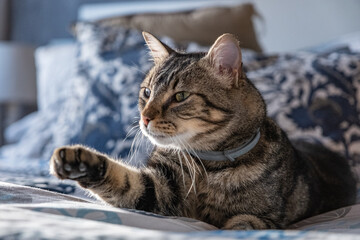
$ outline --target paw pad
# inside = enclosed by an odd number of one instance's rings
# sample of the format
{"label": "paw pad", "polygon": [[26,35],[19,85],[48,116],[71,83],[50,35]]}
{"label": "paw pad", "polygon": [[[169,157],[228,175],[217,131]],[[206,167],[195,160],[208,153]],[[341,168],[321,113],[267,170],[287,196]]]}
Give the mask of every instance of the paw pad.
{"label": "paw pad", "polygon": [[86,148],[79,146],[71,146],[60,148],[55,150],[51,160],[52,162],[52,172],[57,176],[62,179],[69,179],[76,180],[82,183],[87,183],[101,179],[104,176],[105,168],[104,158],[100,156],[96,153]]}

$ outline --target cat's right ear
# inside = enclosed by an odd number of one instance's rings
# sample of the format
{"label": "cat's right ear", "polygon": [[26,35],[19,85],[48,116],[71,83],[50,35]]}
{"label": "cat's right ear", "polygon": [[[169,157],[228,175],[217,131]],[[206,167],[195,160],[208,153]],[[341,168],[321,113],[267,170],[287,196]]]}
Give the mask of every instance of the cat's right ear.
{"label": "cat's right ear", "polygon": [[208,53],[205,58],[207,58],[217,73],[228,77],[224,78],[226,84],[230,86],[239,87],[239,78],[243,78],[242,65],[242,56],[238,41],[233,35],[229,34],[224,34],[219,37],[211,47]]}
{"label": "cat's right ear", "polygon": [[173,50],[165,44],[163,43],[151,34],[147,32],[143,31],[145,32],[142,32],[144,39],[151,52],[151,56],[152,56],[155,63],[156,64],[160,63],[162,61],[171,54],[174,50]]}

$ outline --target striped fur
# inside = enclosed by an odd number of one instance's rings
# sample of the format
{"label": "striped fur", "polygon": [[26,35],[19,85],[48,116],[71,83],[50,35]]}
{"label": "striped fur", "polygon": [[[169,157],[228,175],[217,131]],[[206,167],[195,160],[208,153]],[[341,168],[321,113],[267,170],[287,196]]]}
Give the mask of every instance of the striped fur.
{"label": "striped fur", "polygon": [[[141,169],[136,169],[83,146],[66,146],[55,150],[51,163],[51,172],[61,179],[72,179],[104,201],[114,206],[138,209],[173,216],[184,216],[198,219],[224,229],[251,229],[284,228],[297,221],[313,215],[351,204],[355,201],[355,183],[346,161],[341,157],[322,147],[299,142],[292,144],[284,133],[266,114],[265,104],[259,92],[245,76],[239,64],[238,55],[231,55],[234,61],[224,62],[223,57],[239,47],[231,45],[238,42],[228,34],[219,38],[208,54],[202,53],[186,54],[175,52],[152,36],[144,34],[154,55],[155,66],[148,74],[141,86],[139,97],[139,108],[141,112],[140,128],[157,146],[149,158],[148,166]],[[233,161],[212,162],[189,155],[188,150],[214,150],[218,151],[235,148],[255,133],[259,127],[262,136],[258,143],[251,151]],[[180,92],[190,92],[189,98],[178,102],[174,96]]]}

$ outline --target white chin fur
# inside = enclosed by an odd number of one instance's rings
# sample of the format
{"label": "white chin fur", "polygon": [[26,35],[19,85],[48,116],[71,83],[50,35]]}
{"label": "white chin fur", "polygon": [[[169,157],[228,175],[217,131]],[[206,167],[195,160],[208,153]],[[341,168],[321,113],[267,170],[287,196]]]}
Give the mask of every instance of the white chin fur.
{"label": "white chin fur", "polygon": [[[181,149],[185,148],[187,146],[182,146],[182,144],[180,143],[186,144],[190,138],[194,136],[195,135],[188,132],[187,132],[172,136],[168,136],[164,135],[161,137],[157,137],[152,135],[148,133],[148,131],[142,123],[140,123],[140,128],[143,134],[147,137],[148,137],[151,142],[156,145],[163,147],[168,147],[172,148]],[[161,134],[160,132],[159,135]]]}

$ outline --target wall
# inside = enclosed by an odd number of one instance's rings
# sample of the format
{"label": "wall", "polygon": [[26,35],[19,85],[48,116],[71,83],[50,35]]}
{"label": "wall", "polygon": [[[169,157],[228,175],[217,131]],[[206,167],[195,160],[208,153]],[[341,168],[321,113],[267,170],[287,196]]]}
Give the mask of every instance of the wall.
{"label": "wall", "polygon": [[0,40],[6,40],[8,36],[8,0],[0,0]]}
{"label": "wall", "polygon": [[[264,23],[257,22],[259,37],[265,51],[270,52],[281,52],[301,49],[328,41],[339,36],[356,31],[360,32],[360,0],[245,0],[201,0],[204,3],[215,2],[219,3],[228,2],[238,3],[245,2],[251,2],[255,4],[258,10],[264,19]],[[70,33],[67,26],[72,21],[76,20],[77,16],[77,9],[81,4],[101,2],[138,2],[134,0],[30,0],[11,0],[12,13],[11,18],[13,29],[11,33],[11,39],[18,41],[22,41],[38,45],[45,44],[52,38],[57,37],[59,38],[70,37]],[[185,2],[192,4],[200,0],[183,0]],[[156,2],[160,7],[170,1]],[[44,22],[49,27],[43,28]],[[4,0],[0,0],[0,5],[3,4]],[[0,18],[3,16],[0,12]]]}
{"label": "wall", "polygon": [[248,2],[253,2],[264,19],[264,23],[257,22],[257,27],[260,40],[265,51],[270,52],[280,52],[296,50],[320,44],[348,33],[356,32],[360,32],[360,0],[354,0],[297,0],[249,0]]}
{"label": "wall", "polygon": [[11,4],[10,8],[11,14],[10,18],[11,24],[10,39],[17,42],[21,42],[34,45],[43,45],[55,38],[71,38],[70,24],[77,19],[78,6],[85,3],[104,2],[122,1],[120,0],[10,0]]}

